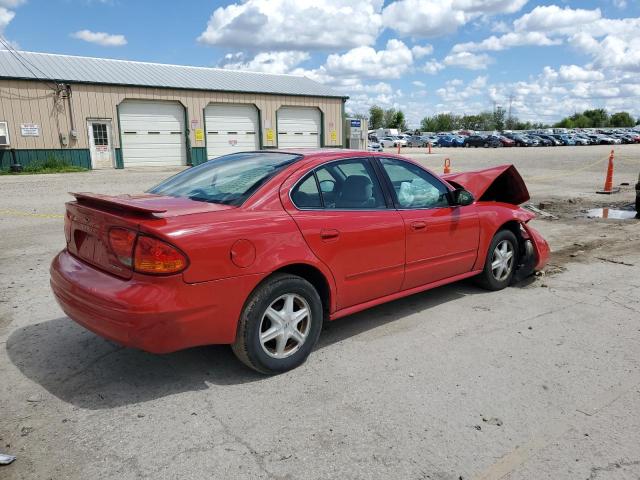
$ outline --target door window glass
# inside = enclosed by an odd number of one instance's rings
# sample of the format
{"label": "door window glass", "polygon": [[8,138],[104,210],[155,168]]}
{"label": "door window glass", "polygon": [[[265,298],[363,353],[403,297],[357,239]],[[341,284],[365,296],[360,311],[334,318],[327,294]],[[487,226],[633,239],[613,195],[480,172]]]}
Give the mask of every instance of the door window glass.
{"label": "door window glass", "polygon": [[320,194],[315,176],[311,173],[291,191],[291,199],[295,206],[299,208],[322,208]]}
{"label": "door window glass", "polygon": [[325,208],[332,209],[381,209],[386,207],[382,191],[374,171],[367,160],[351,159],[331,163],[316,170],[321,188]]}
{"label": "door window glass", "polygon": [[94,145],[97,146],[108,146],[107,125],[103,123],[93,123],[92,126]]}
{"label": "door window glass", "polygon": [[393,186],[397,201],[401,208],[428,208],[445,207],[449,206],[448,195],[449,191],[445,185],[427,172],[413,164],[399,160],[393,159],[381,159],[382,166],[389,177]]}

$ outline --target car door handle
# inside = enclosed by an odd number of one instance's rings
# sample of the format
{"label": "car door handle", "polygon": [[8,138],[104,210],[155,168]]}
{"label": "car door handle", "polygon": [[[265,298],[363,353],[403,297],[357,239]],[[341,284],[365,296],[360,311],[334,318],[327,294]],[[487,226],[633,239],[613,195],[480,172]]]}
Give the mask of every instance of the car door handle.
{"label": "car door handle", "polygon": [[426,228],[427,226],[428,225],[424,222],[418,221],[414,222],[413,221],[410,225],[412,230],[422,230]]}
{"label": "car door handle", "polygon": [[321,239],[326,241],[329,240],[337,239],[339,236],[339,231],[334,229],[321,229],[320,234]]}

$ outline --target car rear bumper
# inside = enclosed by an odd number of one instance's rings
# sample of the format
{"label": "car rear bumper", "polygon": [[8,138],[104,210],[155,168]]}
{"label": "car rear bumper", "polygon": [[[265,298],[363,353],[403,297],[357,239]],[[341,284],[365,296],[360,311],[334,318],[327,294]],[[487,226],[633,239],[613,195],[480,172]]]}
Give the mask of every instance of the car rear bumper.
{"label": "car rear bumper", "polygon": [[82,326],[103,337],[125,346],[138,348],[153,353],[166,353],[198,345],[232,343],[235,339],[237,323],[244,301],[249,293],[261,279],[256,275],[192,284],[185,283],[181,275],[158,277],[135,274],[131,280],[121,279],[96,269],[73,256],[65,250],[55,257],[50,268],[52,290],[63,311],[72,319]]}

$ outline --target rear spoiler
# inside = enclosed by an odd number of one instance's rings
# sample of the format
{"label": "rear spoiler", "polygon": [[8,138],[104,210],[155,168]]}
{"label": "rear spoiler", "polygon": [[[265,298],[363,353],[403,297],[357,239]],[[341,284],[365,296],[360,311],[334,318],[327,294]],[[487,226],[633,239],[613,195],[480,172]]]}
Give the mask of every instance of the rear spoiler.
{"label": "rear spoiler", "polygon": [[502,165],[496,167],[480,170],[458,173],[442,175],[441,177],[454,186],[463,187],[474,195],[475,199],[479,201],[492,201],[508,203],[516,205],[522,204],[530,199],[528,190],[522,178],[516,168],[512,165]]}
{"label": "rear spoiler", "polygon": [[69,192],[80,204],[92,204],[106,207],[122,209],[132,212],[143,214],[150,214],[163,213],[167,212],[167,208],[150,205],[148,201],[144,201],[142,196],[137,198],[134,196],[126,195],[114,196],[82,192]]}

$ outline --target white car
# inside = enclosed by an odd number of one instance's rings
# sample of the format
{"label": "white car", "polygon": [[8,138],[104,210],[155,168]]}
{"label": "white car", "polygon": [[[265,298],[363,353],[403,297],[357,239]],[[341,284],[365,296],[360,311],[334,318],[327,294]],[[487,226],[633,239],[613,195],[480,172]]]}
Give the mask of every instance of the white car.
{"label": "white car", "polygon": [[381,152],[383,151],[383,148],[381,144],[380,143],[370,142],[367,149],[368,151]]}
{"label": "white car", "polygon": [[381,146],[385,148],[390,147],[397,147],[399,143],[399,140],[393,137],[389,136],[385,137],[383,137],[379,142]]}

